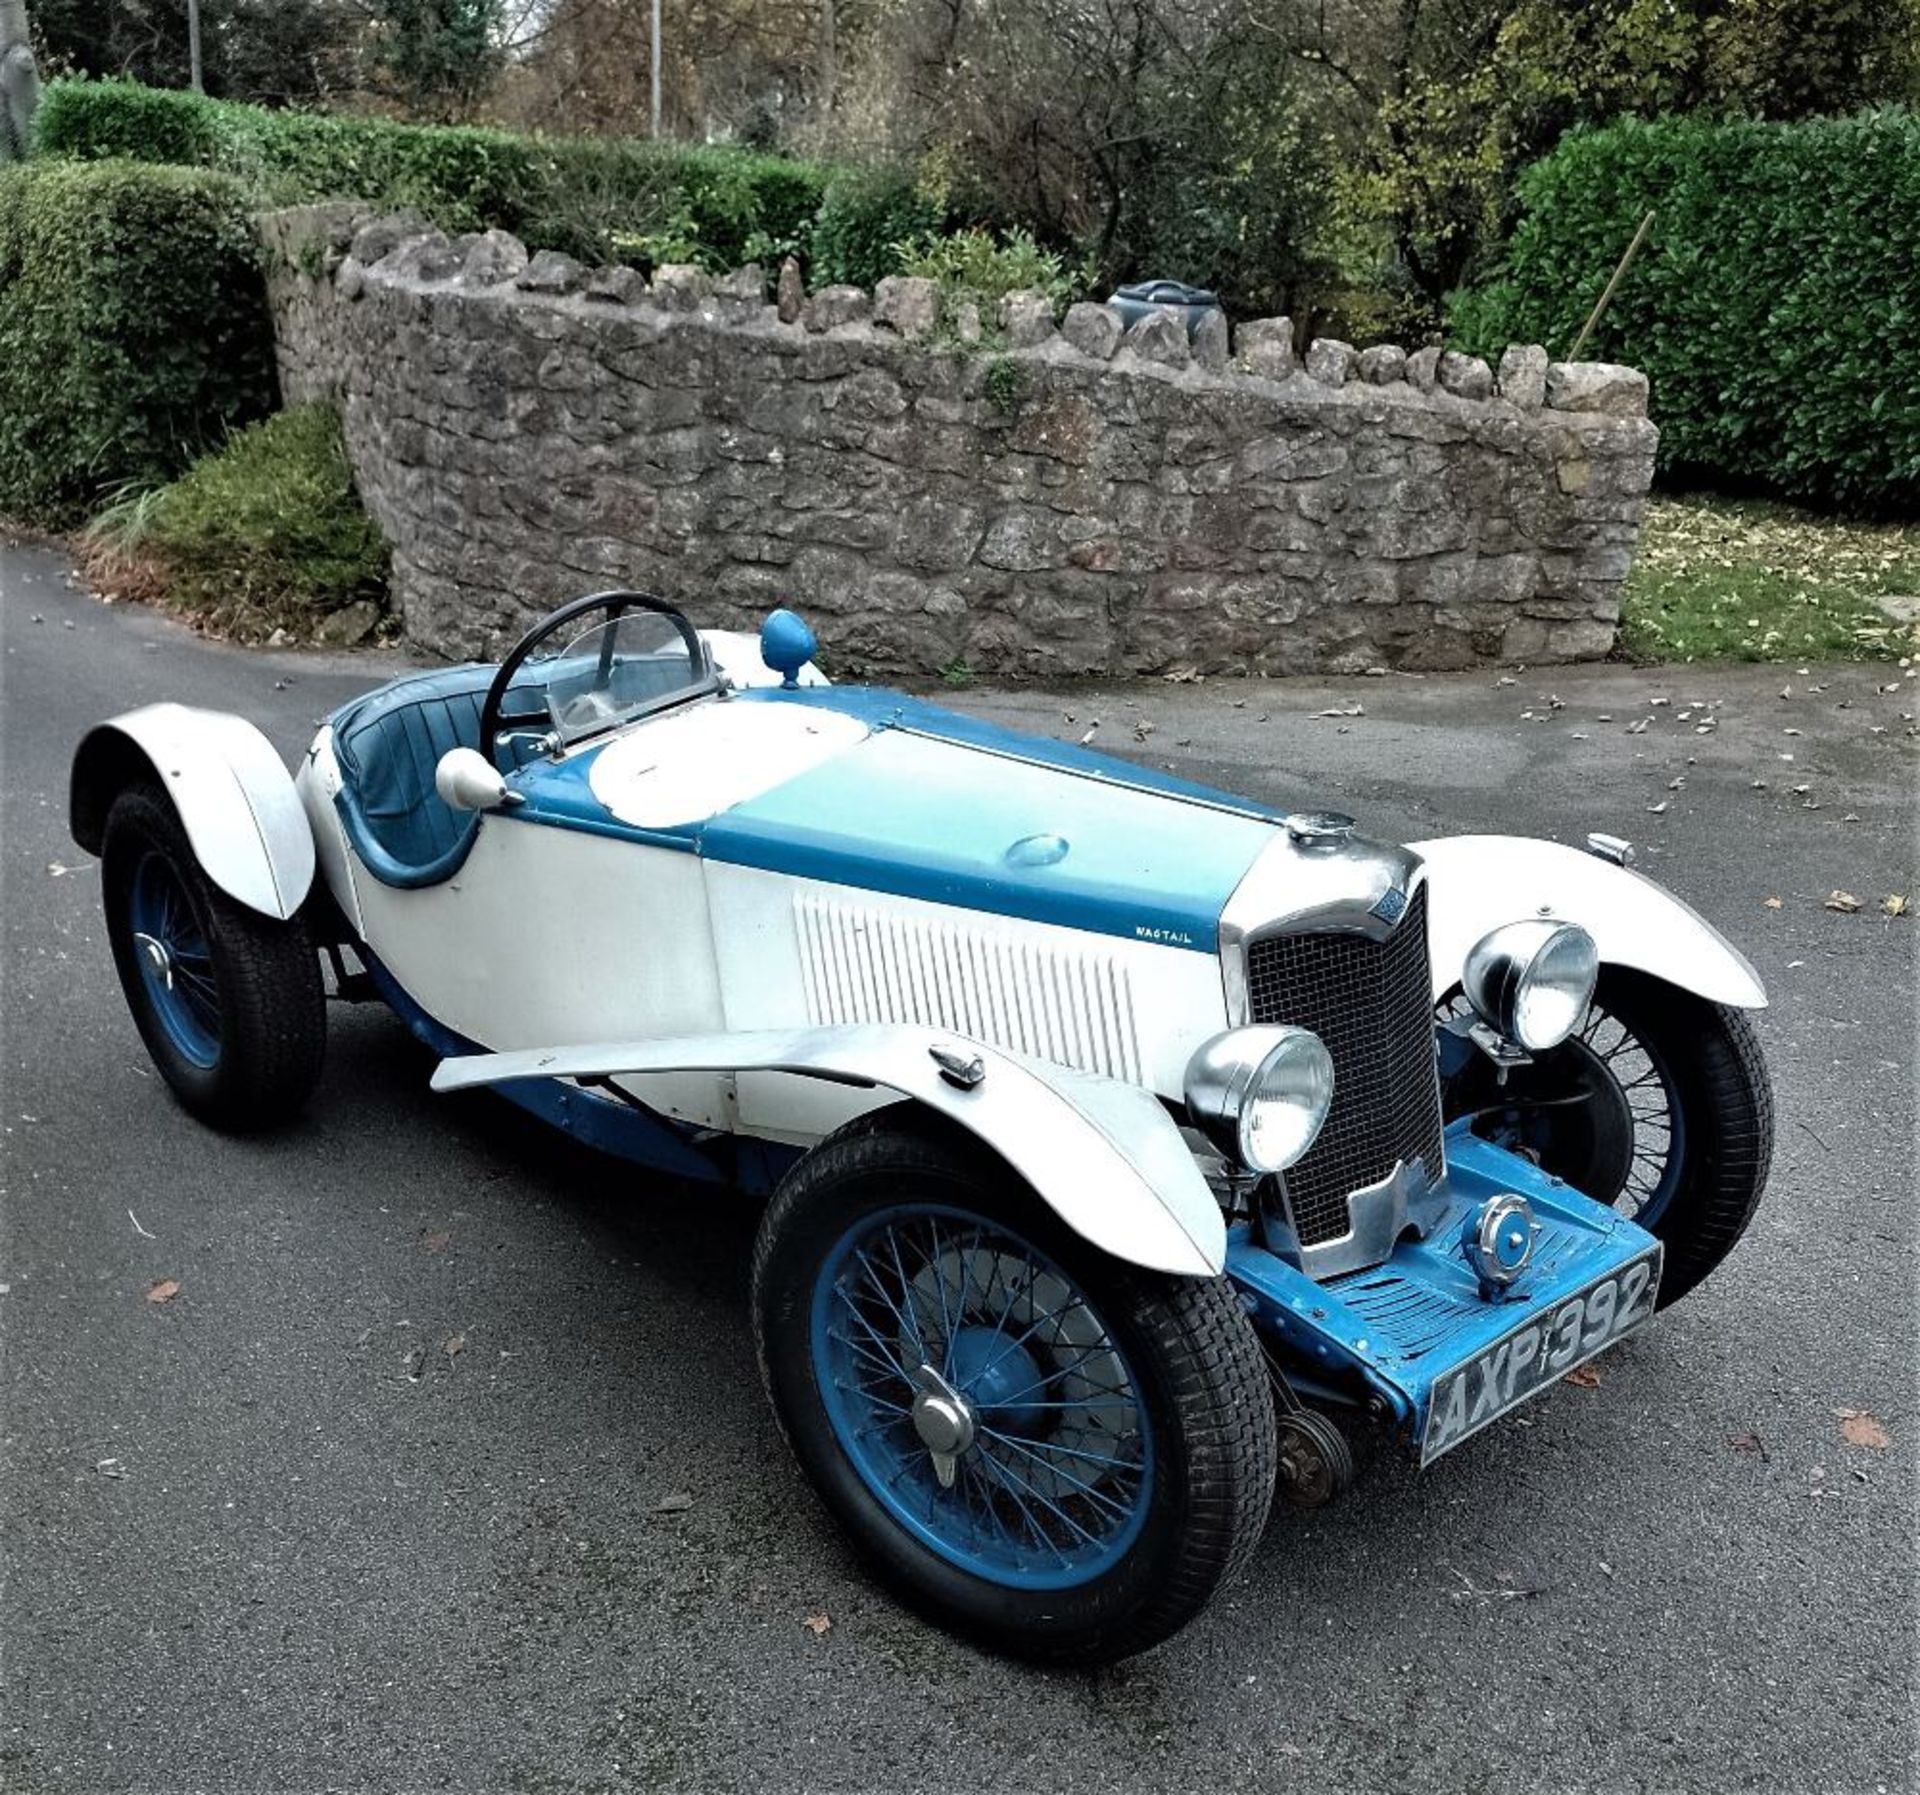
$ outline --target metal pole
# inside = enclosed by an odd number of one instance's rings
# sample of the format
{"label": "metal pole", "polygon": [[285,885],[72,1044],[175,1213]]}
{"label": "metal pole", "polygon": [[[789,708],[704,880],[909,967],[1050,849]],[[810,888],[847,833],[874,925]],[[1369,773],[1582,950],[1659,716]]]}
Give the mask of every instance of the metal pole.
{"label": "metal pole", "polygon": [[660,136],[662,104],[661,67],[662,0],[652,0],[650,39],[650,135],[656,139]]}
{"label": "metal pole", "polygon": [[200,0],[187,0],[187,14],[190,64],[190,85],[194,92],[204,92],[202,64]]}
{"label": "metal pole", "polygon": [[1651,209],[1644,218],[1568,354],[1568,361],[1577,361],[1588,340],[1608,306],[1614,294],[1637,255],[1656,214]]}

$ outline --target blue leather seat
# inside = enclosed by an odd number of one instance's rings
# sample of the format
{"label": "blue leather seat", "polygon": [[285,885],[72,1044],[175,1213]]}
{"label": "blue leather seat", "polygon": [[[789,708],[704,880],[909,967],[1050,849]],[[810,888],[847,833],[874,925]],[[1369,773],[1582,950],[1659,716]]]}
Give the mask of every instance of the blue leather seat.
{"label": "blue leather seat", "polygon": [[[330,720],[343,786],[334,801],[356,855],[375,879],[398,888],[419,888],[445,880],[461,867],[478,831],[479,815],[452,810],[437,795],[433,778],[440,759],[453,747],[479,748],[480,713],[498,666],[476,663],[404,676],[341,708]],[[685,654],[625,656],[605,675],[591,654],[532,666],[516,676],[502,715],[503,726],[523,725],[543,736],[549,726],[548,697],[560,703],[576,692],[604,689],[615,706],[623,708],[658,702],[690,686]],[[531,733],[504,750],[514,766],[536,750]]]}
{"label": "blue leather seat", "polygon": [[359,860],[381,882],[406,889],[431,885],[451,876],[465,860],[478,828],[479,815],[455,811],[439,798],[433,782],[438,761],[454,746],[478,748],[480,711],[497,666],[471,664],[403,677],[340,709],[332,718],[334,752],[344,781],[335,803]]}

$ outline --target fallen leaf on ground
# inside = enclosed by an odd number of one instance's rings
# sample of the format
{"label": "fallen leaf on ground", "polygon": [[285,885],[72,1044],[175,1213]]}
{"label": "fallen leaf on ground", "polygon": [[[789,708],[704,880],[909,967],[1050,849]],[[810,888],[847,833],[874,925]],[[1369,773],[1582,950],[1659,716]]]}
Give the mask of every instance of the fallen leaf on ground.
{"label": "fallen leaf on ground", "polygon": [[659,1514],[672,1514],[686,1512],[694,1506],[694,1498],[691,1493],[682,1491],[669,1494],[654,1505],[652,1512]]}
{"label": "fallen leaf on ground", "polygon": [[1896,917],[1907,914],[1910,907],[1908,897],[1902,894],[1890,894],[1883,902],[1882,908],[1889,917]]}
{"label": "fallen leaf on ground", "polygon": [[1881,1422],[1869,1412],[1846,1409],[1835,1410],[1841,1421],[1841,1434],[1848,1444],[1877,1450],[1885,1450],[1890,1444],[1890,1437]]}
{"label": "fallen leaf on ground", "polygon": [[1757,1433],[1750,1431],[1728,1437],[1728,1443],[1735,1452],[1744,1455],[1759,1456],[1764,1462],[1768,1457],[1763,1441]]}
{"label": "fallen leaf on ground", "polygon": [[114,1478],[123,1478],[126,1474],[119,1458],[107,1458],[96,1462],[95,1470],[101,1475]]}
{"label": "fallen leaf on ground", "polygon": [[1858,912],[1860,906],[1860,900],[1852,894],[1835,888],[1824,902],[1824,907],[1837,912],[1846,913]]}
{"label": "fallen leaf on ground", "polygon": [[1783,907],[1783,900],[1777,896],[1772,896],[1764,899],[1764,906],[1770,909],[1779,909]]}
{"label": "fallen leaf on ground", "polygon": [[464,1335],[456,1333],[448,1338],[445,1344],[444,1350],[449,1360],[456,1358],[465,1348],[465,1342]]}
{"label": "fallen leaf on ground", "polygon": [[420,1240],[421,1247],[428,1252],[440,1252],[451,1242],[452,1236],[451,1231],[440,1231],[423,1235]]}
{"label": "fallen leaf on ground", "polygon": [[150,1284],[146,1292],[146,1300],[150,1303],[165,1303],[177,1295],[181,1287],[178,1281],[173,1279],[161,1279]]}
{"label": "fallen leaf on ground", "polygon": [[824,1613],[816,1613],[805,1618],[801,1624],[817,1637],[823,1637],[831,1630],[832,1624],[830,1617]]}
{"label": "fallen leaf on ground", "polygon": [[1363,705],[1358,700],[1350,700],[1342,704],[1327,708],[1312,714],[1317,718],[1359,717],[1365,714]]}
{"label": "fallen leaf on ground", "polygon": [[1566,1374],[1563,1381],[1581,1388],[1591,1389],[1600,1387],[1603,1378],[1597,1366],[1589,1364],[1578,1367]]}

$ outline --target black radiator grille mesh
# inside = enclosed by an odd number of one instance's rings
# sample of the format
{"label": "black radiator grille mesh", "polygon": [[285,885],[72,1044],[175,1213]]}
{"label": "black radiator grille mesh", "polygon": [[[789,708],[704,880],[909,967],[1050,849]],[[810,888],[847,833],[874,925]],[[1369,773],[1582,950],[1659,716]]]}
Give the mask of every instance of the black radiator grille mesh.
{"label": "black radiator grille mesh", "polygon": [[1320,1036],[1334,1060],[1335,1088],[1330,1113],[1312,1149],[1284,1175],[1302,1246],[1324,1243],[1348,1233],[1347,1195],[1384,1179],[1399,1162],[1421,1159],[1430,1178],[1441,1172],[1441,1123],[1423,884],[1385,942],[1347,933],[1278,934],[1257,940],[1247,948],[1246,971],[1251,1022],[1302,1026]]}

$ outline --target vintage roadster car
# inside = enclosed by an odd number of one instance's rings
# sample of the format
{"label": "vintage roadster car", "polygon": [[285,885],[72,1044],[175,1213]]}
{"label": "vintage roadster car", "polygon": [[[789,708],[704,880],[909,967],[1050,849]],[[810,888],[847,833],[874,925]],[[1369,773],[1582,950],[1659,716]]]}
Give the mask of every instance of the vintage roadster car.
{"label": "vintage roadster car", "polygon": [[89,732],[72,765],[71,831],[100,857],[112,950],[138,1029],[177,1100],[217,1128],[256,1129],[297,1109],[321,1066],[325,997],[384,999],[439,1056],[435,1090],[489,1085],[558,1128],[665,1175],[771,1192],[752,1265],[752,1319],[771,1402],[805,1476],[884,1581],[928,1614],[1008,1650],[1059,1663],[1108,1661],[1159,1642],[1194,1616],[1258,1541],[1274,1498],[1323,1502],[1353,1474],[1341,1416],[1398,1432],[1427,1463],[1628,1334],[1706,1275],[1741,1237],[1762,1191],[1771,1149],[1771,1095],[1748,1012],[1765,1002],[1754,969],[1699,916],[1627,867],[1626,844],[1471,837],[1389,846],[1325,811],[1281,813],[1078,748],[1011,733],[898,693],[827,684],[802,621],[777,610],[758,639],[700,631],[660,598],[614,591],[562,606],[499,663],[408,674],[335,712],[293,776],[247,721],[161,703]]}

